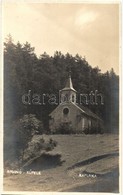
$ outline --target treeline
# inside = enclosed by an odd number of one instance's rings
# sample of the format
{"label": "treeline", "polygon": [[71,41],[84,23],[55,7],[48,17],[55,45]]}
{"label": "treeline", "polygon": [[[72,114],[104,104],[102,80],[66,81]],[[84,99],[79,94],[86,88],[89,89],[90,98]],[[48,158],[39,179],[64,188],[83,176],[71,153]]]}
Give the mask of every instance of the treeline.
{"label": "treeline", "polygon": [[88,94],[92,91],[98,90],[99,93],[103,94],[104,98],[104,104],[93,105],[89,104],[88,107],[94,112],[100,116],[104,121],[105,128],[105,132],[118,132],[119,118],[119,76],[115,74],[113,69],[102,74],[101,71],[98,67],[93,68],[89,64],[86,59],[78,54],[74,56],[68,53],[64,55],[60,51],[56,51],[53,56],[50,56],[45,52],[38,57],[36,55],[32,46],[27,42],[24,44],[19,43],[15,44],[10,35],[6,40],[4,44],[4,122],[5,132],[11,131],[10,126],[13,122],[21,118],[26,114],[35,114],[38,119],[43,123],[45,131],[48,132],[48,119],[49,121],[48,115],[57,105],[44,104],[46,105],[24,105],[22,102],[22,96],[30,90],[32,94],[53,94],[58,95],[60,89],[61,89],[65,86],[65,82],[67,78],[69,70],[71,70],[71,74],[74,87],[78,93],[83,93]]}

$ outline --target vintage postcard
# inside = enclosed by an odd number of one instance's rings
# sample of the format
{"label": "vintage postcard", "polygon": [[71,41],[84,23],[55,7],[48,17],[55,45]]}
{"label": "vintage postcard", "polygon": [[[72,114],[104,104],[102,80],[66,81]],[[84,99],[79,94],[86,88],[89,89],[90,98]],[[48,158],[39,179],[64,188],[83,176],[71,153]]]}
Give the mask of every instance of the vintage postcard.
{"label": "vintage postcard", "polygon": [[120,122],[120,97],[121,45],[121,1],[58,1],[6,0],[2,2],[2,23],[3,31],[2,35],[3,49],[3,126],[3,174],[2,194],[45,194],[53,194],[61,192],[69,194],[71,192],[76,194],[81,193],[121,193],[120,152],[121,139]]}

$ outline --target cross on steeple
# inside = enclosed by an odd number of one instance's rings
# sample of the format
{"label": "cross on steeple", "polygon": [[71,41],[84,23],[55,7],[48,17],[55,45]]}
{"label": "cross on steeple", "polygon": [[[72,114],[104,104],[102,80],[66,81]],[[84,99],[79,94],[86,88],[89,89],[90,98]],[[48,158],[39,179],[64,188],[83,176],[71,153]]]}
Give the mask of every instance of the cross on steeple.
{"label": "cross on steeple", "polygon": [[71,77],[71,70],[69,70],[69,77]]}

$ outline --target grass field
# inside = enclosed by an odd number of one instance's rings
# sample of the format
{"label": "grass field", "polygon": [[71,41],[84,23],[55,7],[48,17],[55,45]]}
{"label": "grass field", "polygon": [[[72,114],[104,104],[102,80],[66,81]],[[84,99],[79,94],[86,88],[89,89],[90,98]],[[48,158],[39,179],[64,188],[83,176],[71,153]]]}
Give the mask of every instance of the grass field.
{"label": "grass field", "polygon": [[[42,135],[47,139],[50,137],[58,142],[57,147],[52,151],[45,155],[41,158],[36,159],[28,168],[29,170],[40,171],[40,175],[34,175],[34,171],[33,173],[28,175],[26,171],[22,174],[5,174],[4,181],[4,191],[47,191],[86,192],[118,192],[119,188],[118,183],[119,175],[118,171],[119,159],[118,157],[119,153],[119,144],[118,135],[109,134],[95,135],[87,135],[81,134],[83,135]],[[32,139],[38,139],[42,136],[37,135]]]}

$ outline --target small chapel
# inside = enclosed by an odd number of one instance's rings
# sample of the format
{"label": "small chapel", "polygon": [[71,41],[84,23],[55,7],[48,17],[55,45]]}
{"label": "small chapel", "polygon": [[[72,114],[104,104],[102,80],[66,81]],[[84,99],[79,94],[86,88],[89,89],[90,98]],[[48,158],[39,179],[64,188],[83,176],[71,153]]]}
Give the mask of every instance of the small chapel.
{"label": "small chapel", "polygon": [[69,127],[74,133],[83,133],[87,131],[87,132],[92,133],[91,131],[96,130],[94,131],[99,133],[103,123],[101,119],[94,113],[89,109],[81,104],[82,105],[78,105],[76,102],[76,98],[77,92],[73,87],[71,76],[70,72],[65,86],[62,90],[59,91],[60,97],[60,102],[58,106],[50,113],[49,118],[50,116],[49,125],[50,131],[53,133],[57,132],[60,127],[63,126],[67,128]]}

